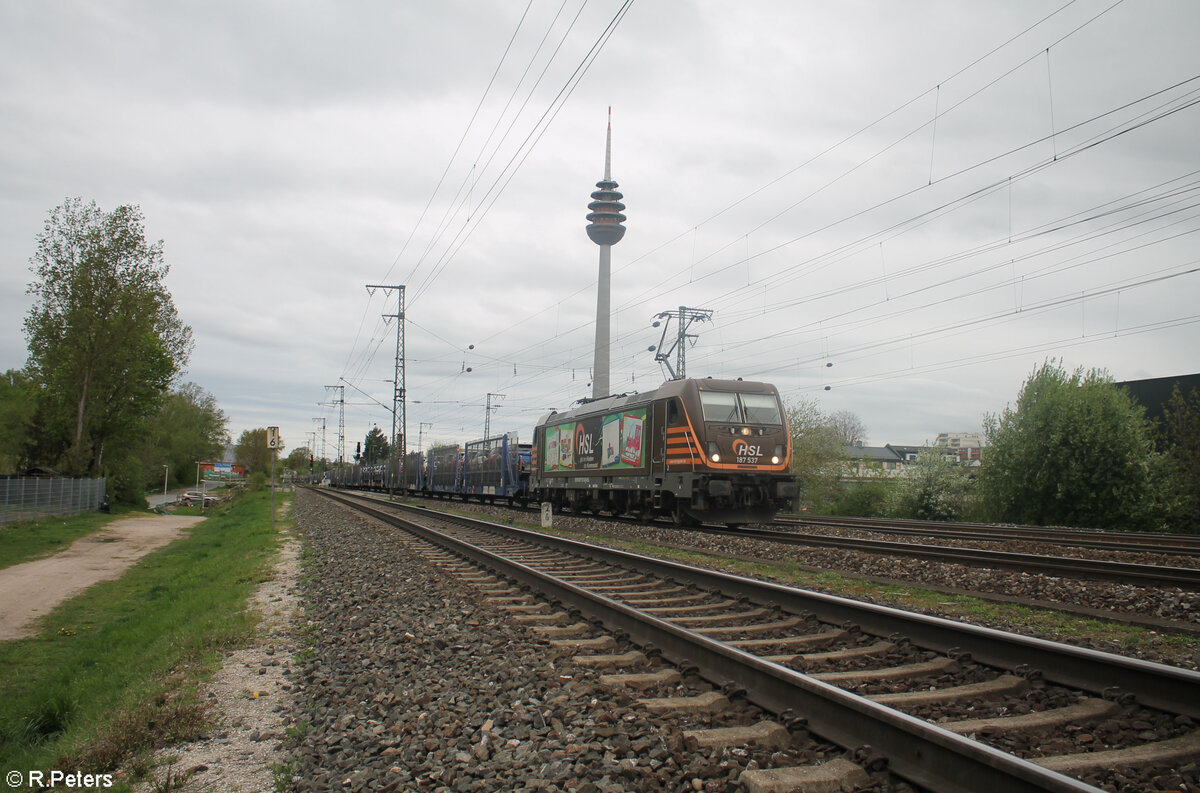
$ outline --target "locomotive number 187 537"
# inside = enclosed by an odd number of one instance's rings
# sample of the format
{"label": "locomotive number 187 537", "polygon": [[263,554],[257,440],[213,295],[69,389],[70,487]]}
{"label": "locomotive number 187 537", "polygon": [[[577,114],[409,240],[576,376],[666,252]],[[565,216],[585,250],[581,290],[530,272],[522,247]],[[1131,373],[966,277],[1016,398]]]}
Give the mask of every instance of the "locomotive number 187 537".
{"label": "locomotive number 187 537", "polygon": [[762,455],[761,447],[757,445],[752,445],[743,440],[739,439],[733,443],[733,450],[738,464],[756,464]]}

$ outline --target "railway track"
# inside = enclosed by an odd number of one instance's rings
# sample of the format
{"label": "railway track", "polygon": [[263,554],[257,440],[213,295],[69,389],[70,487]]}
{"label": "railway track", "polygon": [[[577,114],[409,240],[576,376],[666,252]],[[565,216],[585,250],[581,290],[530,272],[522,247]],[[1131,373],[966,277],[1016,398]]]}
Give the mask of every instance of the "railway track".
{"label": "railway track", "polygon": [[[775,718],[716,735],[701,731],[688,738],[700,747],[723,741],[778,742],[790,731],[807,730],[856,753],[862,775],[885,764],[896,774],[930,791],[1096,791],[1087,781],[1113,768],[1173,769],[1200,759],[1200,674],[1193,672],[751,580],[480,521],[407,507],[403,518],[393,508],[324,493],[440,547],[444,563],[545,631],[548,639],[611,646],[615,634],[642,649],[619,655],[597,651],[591,663],[632,667],[616,683],[669,694],[681,674],[696,673],[725,690],[697,696],[711,704],[737,691]],[[812,768],[762,768],[742,782],[747,790],[774,790],[773,783],[817,772]],[[559,613],[543,614],[532,593],[560,608]],[[657,707],[705,706],[683,701]]]}
{"label": "railway track", "polygon": [[807,526],[858,529],[892,534],[980,541],[1022,540],[1070,547],[1187,556],[1200,556],[1200,536],[1137,532],[1118,532],[1094,530],[1059,529],[1041,527],[868,518],[814,515],[810,516],[779,516],[774,523],[786,527]]}
{"label": "railway track", "polygon": [[[833,536],[799,531],[794,528],[782,529],[751,527],[730,528],[723,525],[702,524],[687,530],[709,534],[748,538],[801,546],[834,548],[916,558],[975,567],[1008,569],[1050,576],[1110,581],[1138,586],[1171,587],[1200,591],[1200,568],[1115,561],[971,548]],[[1099,549],[1191,555],[1193,551],[1188,546],[1189,537],[1180,537],[1178,544],[1163,546],[1133,545],[1116,543],[1079,546]],[[910,528],[896,532],[924,536],[935,536],[994,541],[1003,537],[984,533],[966,534],[932,528]],[[872,528],[893,533],[891,522],[866,519],[832,519],[828,524],[823,517],[818,524],[858,528]],[[805,524],[801,521],[777,520],[778,525],[792,527]],[[608,521],[637,522],[627,518],[607,517]],[[512,507],[520,512],[531,513],[536,509]],[[1200,554],[1200,538],[1196,538],[1195,554]],[[1028,535],[1011,539],[1035,539],[1036,533]],[[978,529],[979,524],[957,524]]]}
{"label": "railway track", "polygon": [[707,533],[754,538],[787,544],[837,548],[904,556],[982,567],[1013,569],[1048,575],[1112,581],[1141,586],[1174,586],[1191,590],[1200,590],[1200,569],[1192,568],[1022,553],[960,547],[841,537],[792,531],[746,527],[735,529],[706,525],[693,529]]}
{"label": "railway track", "polygon": [[[1152,538],[1163,539],[1163,535],[1133,534],[1130,541],[1071,539],[1075,537],[1120,536],[1116,533],[1044,530],[1027,527],[992,527],[1004,533],[991,533],[988,527],[978,524],[949,524],[852,518],[824,518],[809,520],[776,519],[776,525],[789,528],[729,527],[717,524],[706,524],[689,527],[689,531],[756,539],[792,545],[843,549],[923,559],[983,568],[1008,569],[1050,576],[1109,581],[1137,586],[1176,587],[1200,592],[1200,568],[1116,561],[938,545],[844,537],[798,531],[795,526],[812,525],[882,531],[892,533],[976,541],[1023,540],[1095,549],[1183,556],[1200,555],[1200,539],[1187,536],[1166,536],[1165,544],[1145,544]],[[618,522],[639,522],[634,519],[608,516],[607,520]],[[533,507],[509,507],[524,513],[537,512]],[[961,531],[955,527],[968,527]]]}

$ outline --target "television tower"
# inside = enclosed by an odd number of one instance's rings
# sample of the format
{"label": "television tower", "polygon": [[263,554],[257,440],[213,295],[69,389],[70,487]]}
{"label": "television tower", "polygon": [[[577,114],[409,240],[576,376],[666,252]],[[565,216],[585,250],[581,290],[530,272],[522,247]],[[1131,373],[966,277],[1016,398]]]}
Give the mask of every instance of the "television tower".
{"label": "television tower", "polygon": [[609,112],[603,180],[596,183],[597,190],[591,193],[592,202],[587,205],[591,212],[586,216],[589,223],[586,229],[589,238],[600,247],[595,342],[593,369],[593,399],[608,396],[610,392],[610,303],[611,247],[622,239],[626,229],[621,225],[627,218],[622,212],[626,207],[621,201],[624,195],[616,190],[619,184],[611,179],[611,106]]}

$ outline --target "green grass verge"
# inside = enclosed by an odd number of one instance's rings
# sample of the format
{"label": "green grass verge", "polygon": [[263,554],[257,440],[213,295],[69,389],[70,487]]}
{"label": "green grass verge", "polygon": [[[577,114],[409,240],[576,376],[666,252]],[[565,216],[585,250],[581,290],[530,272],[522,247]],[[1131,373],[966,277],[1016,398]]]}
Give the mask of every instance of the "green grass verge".
{"label": "green grass verge", "polygon": [[37,637],[0,644],[0,768],[24,770],[40,769],[104,773],[145,754],[156,747],[200,736],[207,716],[197,694],[198,684],[218,668],[221,651],[246,643],[256,622],[244,612],[247,599],[268,574],[278,539],[271,530],[269,493],[254,493],[214,509],[184,537],[147,556],[117,580],[97,584],[50,613]]}
{"label": "green grass verge", "polygon": [[78,538],[91,534],[124,514],[130,514],[131,510],[114,508],[113,514],[90,512],[64,517],[48,517],[35,521],[10,523],[0,526],[0,569],[24,562],[55,554],[65,549]]}

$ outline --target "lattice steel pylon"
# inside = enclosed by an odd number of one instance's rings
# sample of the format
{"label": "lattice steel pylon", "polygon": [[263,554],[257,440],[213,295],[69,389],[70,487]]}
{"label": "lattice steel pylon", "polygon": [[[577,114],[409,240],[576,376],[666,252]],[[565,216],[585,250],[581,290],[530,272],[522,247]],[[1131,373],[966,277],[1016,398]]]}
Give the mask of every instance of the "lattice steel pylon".
{"label": "lattice steel pylon", "polygon": [[326,392],[336,389],[338,392],[338,398],[334,404],[337,404],[339,409],[339,418],[337,442],[337,462],[339,470],[345,461],[345,421],[344,410],[345,406],[344,393],[344,385],[325,385]]}
{"label": "lattice steel pylon", "polygon": [[484,434],[484,439],[490,439],[490,419],[491,413],[497,408],[493,408],[492,403],[493,396],[502,399],[506,398],[504,394],[492,393],[486,395],[485,417]]}
{"label": "lattice steel pylon", "polygon": [[396,291],[398,300],[396,314],[384,314],[383,318],[395,318],[397,323],[396,355],[395,359],[393,405],[392,411],[393,419],[391,446],[393,458],[397,456],[402,460],[406,452],[406,412],[405,379],[404,327],[405,311],[405,285],[387,285],[369,284],[365,286],[372,295],[375,289],[381,289],[387,292]]}
{"label": "lattice steel pylon", "polygon": [[[653,327],[663,326],[663,331],[658,346],[650,346],[649,351],[656,351],[655,360],[667,368],[671,380],[685,379],[686,375],[686,362],[685,353],[687,346],[687,341],[691,340],[693,347],[699,335],[688,333],[688,329],[693,322],[711,321],[714,310],[690,308],[681,305],[677,311],[668,311],[657,314],[653,323]],[[669,348],[664,349],[671,319],[676,319],[677,334],[674,341]],[[670,360],[673,353],[676,357],[676,368],[672,368]]]}
{"label": "lattice steel pylon", "polygon": [[320,430],[320,458],[323,462],[327,461],[326,444],[326,439],[325,435],[326,429],[326,421],[325,417],[313,417],[312,420],[314,424],[319,422]]}

